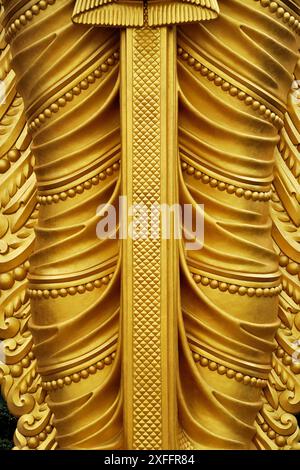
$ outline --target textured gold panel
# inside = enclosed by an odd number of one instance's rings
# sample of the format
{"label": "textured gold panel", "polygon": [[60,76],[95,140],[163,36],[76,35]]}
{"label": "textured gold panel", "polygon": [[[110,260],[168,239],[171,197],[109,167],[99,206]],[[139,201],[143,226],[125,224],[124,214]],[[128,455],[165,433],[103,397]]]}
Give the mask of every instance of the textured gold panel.
{"label": "textured gold panel", "polygon": [[[177,257],[174,239],[162,241],[160,228],[156,238],[150,239],[146,232],[139,234],[140,238],[135,240],[127,239],[123,245],[123,284],[124,360],[124,393],[128,446],[136,449],[171,448],[175,445],[175,375],[174,366],[177,357],[175,348],[176,328],[176,292],[177,278],[174,269]],[[123,153],[126,163],[123,172],[123,193],[128,196],[128,207],[143,205],[151,214],[151,207],[165,203],[174,203],[176,195],[175,187],[177,158],[176,151],[176,120],[175,69],[175,30],[163,28],[157,29],[144,28],[140,29],[128,30],[123,35],[123,54],[124,60],[122,72]]]}

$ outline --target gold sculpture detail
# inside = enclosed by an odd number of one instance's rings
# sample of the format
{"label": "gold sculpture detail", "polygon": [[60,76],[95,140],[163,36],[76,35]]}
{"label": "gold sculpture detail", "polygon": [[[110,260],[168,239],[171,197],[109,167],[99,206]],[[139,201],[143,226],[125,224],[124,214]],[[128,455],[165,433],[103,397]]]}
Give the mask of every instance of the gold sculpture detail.
{"label": "gold sculpture detail", "polygon": [[[12,413],[19,416],[14,445],[19,449],[288,449],[299,448],[299,430],[295,415],[300,412],[299,364],[295,357],[300,336],[299,175],[300,109],[295,90],[300,79],[299,44],[300,1],[230,0],[122,2],[58,0],[23,1],[3,0],[0,69],[6,92],[6,102],[1,104],[0,217],[0,332],[7,363],[0,366],[2,392]],[[119,195],[127,196],[129,204],[176,204],[191,204],[195,214],[200,203],[205,205],[205,238],[202,250],[187,250],[184,240],[158,238],[154,240],[97,239],[98,207],[102,204],[118,206]]]}
{"label": "gold sculpture detail", "polygon": [[[143,0],[96,0],[92,2],[88,0],[77,0],[75,6],[73,17],[74,22],[84,24],[119,26],[143,26],[145,23],[144,4]],[[194,22],[213,19],[217,17],[219,10],[217,0],[147,0],[147,24],[150,26],[168,25]]]}

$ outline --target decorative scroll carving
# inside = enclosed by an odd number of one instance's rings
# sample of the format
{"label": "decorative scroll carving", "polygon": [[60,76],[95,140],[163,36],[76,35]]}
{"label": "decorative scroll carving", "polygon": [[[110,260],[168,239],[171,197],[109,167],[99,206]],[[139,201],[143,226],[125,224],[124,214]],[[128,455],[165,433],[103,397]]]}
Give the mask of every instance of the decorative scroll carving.
{"label": "decorative scroll carving", "polygon": [[[0,140],[1,144],[0,175],[0,199],[1,203],[0,224],[0,329],[1,349],[6,364],[0,363],[1,390],[11,413],[19,418],[15,438],[15,446],[20,449],[54,449],[56,445],[54,428],[52,424],[53,416],[45,401],[46,393],[41,386],[41,378],[37,371],[36,359],[33,350],[33,338],[28,328],[31,312],[27,290],[27,277],[29,266],[29,257],[32,253],[35,239],[34,228],[37,222],[39,205],[36,199],[36,179],[33,173],[34,158],[30,148],[31,139],[27,132],[23,101],[16,90],[16,79],[11,64],[11,52],[2,27],[0,39],[0,77],[5,87],[5,93],[0,104]],[[3,10],[1,6],[1,23],[3,19]]]}
{"label": "decorative scroll carving", "polygon": [[[300,201],[299,177],[300,173],[299,147],[300,137],[300,109],[297,89],[298,81],[289,94],[287,111],[285,115],[284,125],[276,151],[276,163],[272,202],[273,236],[275,248],[278,254],[283,286],[279,301],[279,312],[280,324],[276,337],[277,347],[272,359],[272,371],[269,378],[269,383],[264,393],[264,405],[257,419],[258,429],[256,440],[260,448],[274,449],[279,448],[286,448],[299,449],[299,442],[300,434],[297,421],[294,415],[300,413],[300,368],[299,357],[300,335],[300,257],[299,253]],[[299,61],[294,74],[295,80],[299,80],[300,76]]]}

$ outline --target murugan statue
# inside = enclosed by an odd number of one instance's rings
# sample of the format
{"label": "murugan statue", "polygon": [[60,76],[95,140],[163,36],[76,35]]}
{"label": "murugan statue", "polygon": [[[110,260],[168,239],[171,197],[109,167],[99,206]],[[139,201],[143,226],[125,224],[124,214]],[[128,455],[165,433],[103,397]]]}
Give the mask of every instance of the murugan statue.
{"label": "murugan statue", "polygon": [[[296,95],[300,77],[299,44],[300,0],[11,0],[2,0],[0,76],[7,94],[0,107],[0,204],[0,334],[5,358],[0,366],[1,389],[11,412],[19,417],[15,438],[15,449],[296,449],[300,447],[296,415],[300,412],[300,257],[300,105]],[[126,197],[129,205],[191,205],[195,214],[203,204],[205,237],[202,249],[189,249],[184,238],[176,238],[174,225],[169,238],[164,238],[159,228],[157,237],[97,237],[98,206],[113,205],[119,210],[119,196]]]}

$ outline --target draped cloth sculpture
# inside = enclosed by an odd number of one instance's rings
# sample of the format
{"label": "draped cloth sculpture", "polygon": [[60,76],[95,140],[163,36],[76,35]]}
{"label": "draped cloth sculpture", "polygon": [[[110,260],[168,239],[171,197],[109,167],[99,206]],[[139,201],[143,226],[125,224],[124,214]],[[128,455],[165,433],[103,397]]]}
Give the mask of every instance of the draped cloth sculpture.
{"label": "draped cloth sculpture", "polygon": [[[300,77],[298,61],[300,5],[298,1],[226,0],[123,2],[56,0],[2,0],[1,77],[6,87],[6,101],[1,105],[0,334],[4,341],[5,363],[1,368],[2,391],[12,412],[20,417],[14,443],[19,449],[250,449],[289,449],[298,447],[299,431],[294,414],[299,413],[299,362],[295,358],[299,335],[300,270],[299,243],[299,105],[291,84]],[[189,252],[181,240],[163,238],[135,240],[97,239],[97,208],[102,204],[116,204],[121,194],[134,204],[193,204],[205,203],[205,240],[203,249]]]}

